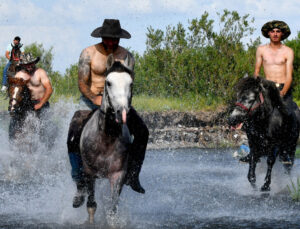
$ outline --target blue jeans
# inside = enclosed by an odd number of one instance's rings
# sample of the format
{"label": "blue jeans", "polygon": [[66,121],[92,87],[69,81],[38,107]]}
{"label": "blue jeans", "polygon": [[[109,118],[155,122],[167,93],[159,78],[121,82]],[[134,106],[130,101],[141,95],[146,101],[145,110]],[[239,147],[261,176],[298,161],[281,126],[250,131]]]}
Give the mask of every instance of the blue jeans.
{"label": "blue jeans", "polygon": [[10,68],[11,62],[10,60],[6,65],[3,71],[3,75],[2,84],[3,86],[7,86],[7,73],[9,66]]}
{"label": "blue jeans", "polygon": [[81,94],[79,102],[80,108],[80,110],[94,110],[99,108],[99,106],[92,103],[93,102],[86,97],[82,95]]}
{"label": "blue jeans", "polygon": [[[69,154],[70,163],[72,168],[71,171],[71,175],[73,180],[77,183],[82,181],[83,179],[83,167],[82,160],[80,154],[80,152],[70,152],[69,150],[68,156]],[[91,102],[89,99],[82,95],[81,94],[79,103],[80,107],[80,110],[91,110],[98,109],[99,107]]]}

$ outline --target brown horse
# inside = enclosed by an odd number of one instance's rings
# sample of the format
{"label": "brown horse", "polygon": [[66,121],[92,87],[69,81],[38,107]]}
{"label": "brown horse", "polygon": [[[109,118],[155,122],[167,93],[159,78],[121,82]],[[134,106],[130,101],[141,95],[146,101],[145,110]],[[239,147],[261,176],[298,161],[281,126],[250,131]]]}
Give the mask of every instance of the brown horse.
{"label": "brown horse", "polygon": [[33,111],[33,104],[31,100],[31,93],[27,86],[28,81],[18,78],[8,78],[9,84],[8,92],[9,96],[9,108],[8,108],[11,118],[9,128],[9,136],[11,140],[16,138],[17,132],[18,134],[21,130],[24,124],[25,119],[29,111]]}
{"label": "brown horse", "polygon": [[21,56],[21,51],[19,46],[14,46],[13,49],[12,54],[10,58],[10,61],[11,63],[7,71],[7,75],[8,79],[11,78],[13,78],[18,70],[20,69],[19,64]]}
{"label": "brown horse", "polygon": [[83,164],[84,175],[86,179],[88,196],[87,207],[89,215],[89,222],[93,223],[97,204],[94,199],[95,178],[108,178],[111,186],[111,208],[109,213],[115,214],[120,193],[125,182],[128,166],[129,149],[131,145],[132,141],[127,125],[127,117],[131,104],[133,76],[133,72],[125,66],[129,66],[126,59],[124,64],[114,60],[112,55],[108,57],[106,78],[102,103],[100,108],[93,112],[89,111],[77,111],[74,115],[70,124],[69,135],[71,142],[68,147],[79,148]]}

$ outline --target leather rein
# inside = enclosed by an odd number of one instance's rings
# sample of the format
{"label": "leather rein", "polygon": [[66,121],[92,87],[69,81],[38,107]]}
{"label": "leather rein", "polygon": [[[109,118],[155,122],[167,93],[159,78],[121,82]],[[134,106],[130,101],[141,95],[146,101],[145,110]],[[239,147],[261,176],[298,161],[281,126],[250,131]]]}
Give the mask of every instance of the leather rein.
{"label": "leather rein", "polygon": [[235,103],[235,105],[240,107],[244,110],[250,115],[251,115],[251,111],[252,112],[262,105],[264,102],[264,98],[262,92],[260,92],[259,95],[259,100],[260,100],[259,102],[255,104],[255,102],[258,100],[255,100],[249,108],[244,105],[245,104],[239,103],[240,102]]}

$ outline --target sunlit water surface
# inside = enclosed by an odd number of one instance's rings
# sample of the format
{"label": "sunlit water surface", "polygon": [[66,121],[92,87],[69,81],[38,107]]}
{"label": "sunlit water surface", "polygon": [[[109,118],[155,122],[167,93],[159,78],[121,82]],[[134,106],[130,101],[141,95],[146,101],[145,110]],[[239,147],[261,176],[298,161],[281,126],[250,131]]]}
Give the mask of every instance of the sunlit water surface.
{"label": "sunlit water surface", "polygon": [[[287,187],[300,175],[300,161],[297,159],[291,176],[285,175],[281,164],[276,162],[272,176],[271,192],[264,194],[250,186],[246,178],[248,166],[237,162],[232,156],[232,150],[214,150],[192,149],[168,150],[148,150],[145,159],[141,175],[141,181],[146,191],[145,196],[134,192],[126,185],[121,195],[117,216],[113,219],[107,217],[106,213],[109,203],[109,186],[106,180],[98,180],[96,186],[96,197],[98,208],[95,216],[96,222],[94,226],[90,226],[86,223],[87,213],[85,205],[78,209],[72,208],[72,200],[75,190],[75,186],[71,179],[66,144],[68,125],[76,107],[73,103],[62,101],[52,107],[53,117],[53,123],[56,139],[50,151],[35,133],[29,134],[31,142],[34,146],[32,152],[25,152],[9,146],[7,133],[8,117],[1,117],[0,132],[1,151],[0,156],[0,228],[300,228],[300,204],[291,200]],[[257,167],[257,181],[258,187],[262,186],[266,170],[265,159]]]}

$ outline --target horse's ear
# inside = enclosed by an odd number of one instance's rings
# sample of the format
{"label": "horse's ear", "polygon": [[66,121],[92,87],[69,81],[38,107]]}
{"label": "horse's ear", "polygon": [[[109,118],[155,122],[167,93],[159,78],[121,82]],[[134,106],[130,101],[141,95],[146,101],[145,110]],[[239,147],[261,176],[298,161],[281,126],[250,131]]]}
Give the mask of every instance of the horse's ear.
{"label": "horse's ear", "polygon": [[124,66],[132,71],[134,70],[134,66],[135,62],[133,55],[131,53],[127,53],[126,57],[124,61]]}
{"label": "horse's ear", "polygon": [[111,68],[115,61],[114,58],[113,54],[110,54],[107,59],[107,61],[106,66],[107,70]]}

